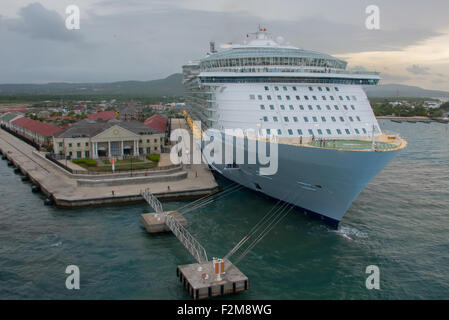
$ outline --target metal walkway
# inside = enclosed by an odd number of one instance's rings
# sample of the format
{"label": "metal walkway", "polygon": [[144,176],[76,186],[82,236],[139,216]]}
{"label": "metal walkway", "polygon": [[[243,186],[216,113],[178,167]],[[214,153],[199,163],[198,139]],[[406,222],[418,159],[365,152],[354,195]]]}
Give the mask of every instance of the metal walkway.
{"label": "metal walkway", "polygon": [[204,248],[181,224],[172,213],[177,211],[167,212],[163,212],[163,208],[161,202],[152,194],[148,188],[140,191],[142,196],[155,211],[158,215],[159,214],[165,215],[165,223],[167,226],[184,246],[189,252],[197,261],[199,263],[204,263],[208,261],[206,250]]}
{"label": "metal walkway", "polygon": [[204,263],[208,261],[206,250],[204,248],[183,226],[179,223],[173,215],[167,214],[165,222],[172,232],[191,254],[197,261],[199,263]]}
{"label": "metal walkway", "polygon": [[141,194],[142,196],[155,211],[157,213],[162,213],[163,211],[162,205],[158,199],[152,194],[148,188],[144,190],[141,190]]}

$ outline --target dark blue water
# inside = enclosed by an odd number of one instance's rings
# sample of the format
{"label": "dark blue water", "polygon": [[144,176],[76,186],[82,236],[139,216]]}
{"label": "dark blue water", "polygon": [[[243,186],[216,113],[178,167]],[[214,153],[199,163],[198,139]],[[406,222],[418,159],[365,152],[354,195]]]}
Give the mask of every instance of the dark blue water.
{"label": "dark blue water", "polygon": [[[382,129],[398,132],[408,139],[409,146],[367,186],[348,211],[338,231],[334,230],[297,212],[291,212],[238,266],[250,279],[251,290],[225,299],[442,299],[449,299],[449,141],[448,124],[400,124],[381,120]],[[172,235],[149,236],[140,223],[140,214],[148,210],[146,204],[67,210],[44,206],[42,195],[31,193],[31,185],[23,181],[0,159],[0,299],[189,299],[176,277],[176,265],[192,263],[193,259]],[[206,248],[210,256],[223,256],[274,204],[250,191],[243,190],[202,209],[187,214],[191,231]],[[65,267],[76,264],[81,270],[81,289],[69,291],[65,287]],[[365,286],[365,270],[368,265],[377,265],[380,269],[380,290],[368,290]],[[166,202],[163,208],[174,209],[185,203]],[[229,183],[220,178],[222,184]]]}

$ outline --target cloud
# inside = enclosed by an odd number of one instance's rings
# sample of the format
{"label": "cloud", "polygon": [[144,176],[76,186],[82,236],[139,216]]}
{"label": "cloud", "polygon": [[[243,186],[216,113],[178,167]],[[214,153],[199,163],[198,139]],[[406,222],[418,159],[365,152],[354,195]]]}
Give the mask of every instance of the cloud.
{"label": "cloud", "polygon": [[405,69],[409,72],[416,75],[428,75],[429,73],[430,68],[428,67],[420,66],[415,64]]}
{"label": "cloud", "polygon": [[55,11],[47,9],[39,3],[35,2],[28,5],[20,9],[18,13],[19,18],[7,19],[5,22],[7,28],[14,32],[20,33],[34,39],[42,39],[62,42],[75,41],[81,41],[82,39],[79,33],[65,29],[65,20]]}
{"label": "cloud", "polygon": [[[397,81],[422,81],[405,70],[412,65],[427,66],[442,73],[449,72],[449,68],[437,68],[434,62],[425,60],[426,57],[442,60],[446,59],[446,39],[441,40],[440,55],[436,56],[433,50],[417,57],[410,53],[390,56],[389,52],[400,52],[415,44],[424,44],[423,47],[434,49],[436,45],[425,41],[445,31],[440,26],[448,21],[443,14],[429,16],[430,12],[445,12],[449,7],[449,1],[443,1],[427,13],[422,9],[429,5],[419,0],[378,0],[381,10],[381,30],[373,31],[367,30],[364,25],[366,0],[347,0],[350,4],[343,11],[340,3],[333,0],[309,2],[282,0],[260,4],[260,0],[239,1],[235,0],[169,0],[76,0],[81,10],[81,30],[71,31],[65,29],[65,5],[73,2],[66,0],[41,0],[45,7],[37,2],[29,4],[29,0],[0,0],[0,11],[7,16],[0,19],[0,39],[9,45],[0,49],[0,82],[45,82],[49,81],[102,82],[125,80],[146,80],[164,77],[175,72],[181,72],[182,65],[190,60],[204,57],[211,40],[215,40],[218,45],[229,42],[242,43],[246,33],[254,31],[259,24],[267,27],[274,37],[282,36],[287,43],[301,48],[323,52],[349,60],[349,67],[360,70],[387,70],[388,74],[381,76]],[[407,3],[407,15],[399,14]],[[357,59],[356,53],[370,54]],[[422,19],[413,18],[424,15]],[[422,51],[408,50],[413,53]]]}
{"label": "cloud", "polygon": [[364,66],[358,65],[354,65],[356,66],[348,67],[348,70],[355,71],[368,71]]}

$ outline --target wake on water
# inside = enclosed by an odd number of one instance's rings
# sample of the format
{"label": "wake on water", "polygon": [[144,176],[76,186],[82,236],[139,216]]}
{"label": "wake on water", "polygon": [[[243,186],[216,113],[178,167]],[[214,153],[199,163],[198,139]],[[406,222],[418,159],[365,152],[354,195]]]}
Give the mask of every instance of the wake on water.
{"label": "wake on water", "polygon": [[330,232],[333,232],[339,235],[348,240],[363,239],[369,238],[368,237],[368,235],[354,227],[342,224],[341,224],[337,230],[333,230],[329,229]]}

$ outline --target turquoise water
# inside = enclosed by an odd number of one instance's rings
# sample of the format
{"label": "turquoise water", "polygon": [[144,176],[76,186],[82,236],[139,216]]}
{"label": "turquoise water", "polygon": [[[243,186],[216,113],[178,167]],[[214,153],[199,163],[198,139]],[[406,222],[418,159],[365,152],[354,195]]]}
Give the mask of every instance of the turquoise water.
{"label": "turquoise water", "polygon": [[[448,299],[449,293],[449,126],[441,124],[415,124],[381,121],[382,128],[399,133],[408,139],[409,145],[359,196],[347,213],[338,231],[334,230],[297,212],[291,212],[238,266],[250,278],[250,290],[226,299]],[[44,206],[42,195],[31,193],[31,185],[22,181],[5,162],[0,160],[0,299],[188,299],[189,297],[176,278],[176,265],[192,263],[193,259],[172,235],[149,236],[140,223],[140,214],[149,210],[145,204],[70,210]],[[273,206],[272,202],[245,189],[205,208],[187,214],[191,231],[206,248],[210,256],[223,256]],[[81,273],[81,289],[69,291],[65,287],[65,267],[72,264],[77,265]],[[377,265],[380,269],[380,290],[366,290],[365,285],[367,265]],[[179,202],[166,202],[163,208],[174,209],[185,203]],[[219,184],[227,185],[228,181],[219,178]]]}

